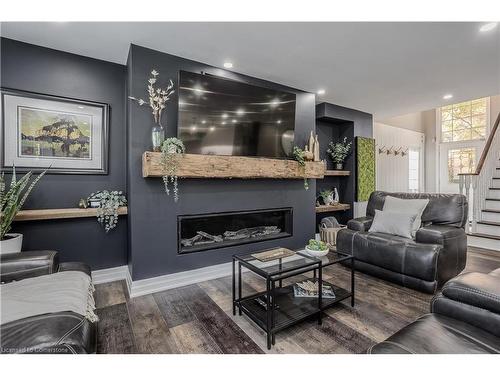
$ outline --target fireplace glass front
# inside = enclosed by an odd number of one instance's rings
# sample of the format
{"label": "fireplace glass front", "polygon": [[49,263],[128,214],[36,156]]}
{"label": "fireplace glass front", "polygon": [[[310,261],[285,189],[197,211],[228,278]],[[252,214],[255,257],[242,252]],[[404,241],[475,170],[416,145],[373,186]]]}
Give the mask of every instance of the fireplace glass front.
{"label": "fireplace glass front", "polygon": [[183,254],[205,250],[237,245],[292,236],[293,232],[293,208],[288,208],[271,209],[196,215],[184,215],[178,216],[178,253]]}

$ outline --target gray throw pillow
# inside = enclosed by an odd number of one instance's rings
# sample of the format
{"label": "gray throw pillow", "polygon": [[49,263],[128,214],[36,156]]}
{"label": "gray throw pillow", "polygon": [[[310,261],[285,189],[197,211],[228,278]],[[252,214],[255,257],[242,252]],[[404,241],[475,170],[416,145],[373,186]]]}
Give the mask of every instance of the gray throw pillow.
{"label": "gray throw pillow", "polygon": [[420,229],[421,225],[421,221],[422,215],[426,207],[429,202],[429,199],[402,199],[390,196],[386,196],[385,202],[383,207],[383,211],[396,212],[401,212],[406,213],[410,215],[415,215],[415,219],[413,223],[412,232],[412,237],[415,238],[416,232]]}
{"label": "gray throw pillow", "polygon": [[389,234],[403,237],[408,238],[413,238],[411,234],[413,225],[416,215],[402,212],[395,212],[375,210],[375,215],[371,226],[368,232],[376,232]]}

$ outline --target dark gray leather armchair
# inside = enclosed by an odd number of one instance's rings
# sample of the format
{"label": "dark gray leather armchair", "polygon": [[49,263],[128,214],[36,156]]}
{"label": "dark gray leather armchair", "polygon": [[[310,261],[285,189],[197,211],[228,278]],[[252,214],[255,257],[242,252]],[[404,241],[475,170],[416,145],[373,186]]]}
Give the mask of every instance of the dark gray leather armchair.
{"label": "dark gray leather armchair", "polygon": [[[376,191],[370,196],[365,217],[357,218],[349,221],[346,228],[338,232],[337,239],[337,249],[342,252],[353,254],[356,260],[355,265],[356,269],[380,278],[428,293],[434,293],[447,281],[461,272],[464,268],[466,263],[467,239],[464,227],[467,219],[468,205],[465,196],[456,194],[402,193],[391,193]],[[381,233],[368,233],[376,210],[382,210],[387,195],[399,198],[408,199],[429,199],[429,203],[423,213],[422,218],[422,227],[417,231],[415,240]]]}
{"label": "dark gray leather armchair", "polygon": [[[57,354],[96,353],[97,323],[90,323],[85,317],[73,312],[66,311],[56,313],[44,314],[13,321],[0,326],[0,353],[36,353]],[[0,278],[2,283],[6,283],[27,278],[50,274],[55,272],[78,271],[91,275],[90,269],[86,264],[75,262],[59,263],[57,252],[53,251],[28,251],[19,253],[0,255]]]}
{"label": "dark gray leather armchair", "polygon": [[487,274],[473,272],[458,276],[446,283],[439,294],[435,296],[431,302],[431,313],[423,316],[382,342],[369,349],[367,353],[380,354],[434,354],[500,353],[500,268]]}

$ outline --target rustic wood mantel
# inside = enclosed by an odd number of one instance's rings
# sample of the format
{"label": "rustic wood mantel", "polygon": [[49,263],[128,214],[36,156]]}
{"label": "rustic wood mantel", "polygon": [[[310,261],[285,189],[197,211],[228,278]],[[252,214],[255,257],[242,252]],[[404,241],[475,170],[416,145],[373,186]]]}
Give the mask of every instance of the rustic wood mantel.
{"label": "rustic wood mantel", "polygon": [[[324,162],[307,162],[304,168],[298,162],[293,160],[289,160],[253,157],[210,155],[188,154],[173,156],[180,159],[178,165],[177,176],[181,178],[224,178],[255,179],[264,178],[287,179],[299,179],[304,178],[323,179],[325,172],[325,166]],[[142,161],[143,177],[160,177],[164,175],[163,167],[161,163],[161,153],[157,152],[144,152]]]}

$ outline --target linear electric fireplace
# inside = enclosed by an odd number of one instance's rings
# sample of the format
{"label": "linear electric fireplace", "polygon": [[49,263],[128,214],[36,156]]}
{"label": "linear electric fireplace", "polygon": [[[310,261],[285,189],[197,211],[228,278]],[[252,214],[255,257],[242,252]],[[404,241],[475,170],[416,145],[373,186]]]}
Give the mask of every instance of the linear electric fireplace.
{"label": "linear electric fireplace", "polygon": [[178,216],[178,253],[183,254],[218,248],[281,238],[293,236],[293,208],[279,208],[272,209],[231,212],[197,215],[184,215]]}

